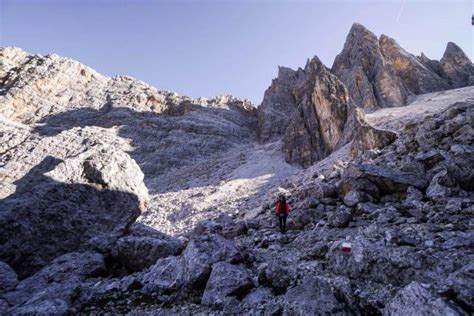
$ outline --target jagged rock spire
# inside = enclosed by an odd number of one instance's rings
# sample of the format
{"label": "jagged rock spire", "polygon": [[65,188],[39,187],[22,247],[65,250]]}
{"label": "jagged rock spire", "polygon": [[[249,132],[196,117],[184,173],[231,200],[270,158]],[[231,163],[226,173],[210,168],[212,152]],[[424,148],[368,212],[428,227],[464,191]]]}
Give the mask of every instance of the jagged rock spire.
{"label": "jagged rock spire", "polygon": [[336,58],[332,67],[332,70],[347,87],[352,98],[358,107],[368,110],[372,110],[382,107],[387,107],[398,106],[405,103],[410,94],[401,81],[394,73],[393,69],[387,64],[381,51],[380,45],[376,35],[360,24],[355,23],[352,27],[347,37],[343,50]]}
{"label": "jagged rock spire", "polygon": [[452,42],[448,42],[446,49],[442,58],[440,61],[443,76],[447,79],[451,86],[455,88],[470,85],[474,85],[474,67],[471,61],[458,45]]}

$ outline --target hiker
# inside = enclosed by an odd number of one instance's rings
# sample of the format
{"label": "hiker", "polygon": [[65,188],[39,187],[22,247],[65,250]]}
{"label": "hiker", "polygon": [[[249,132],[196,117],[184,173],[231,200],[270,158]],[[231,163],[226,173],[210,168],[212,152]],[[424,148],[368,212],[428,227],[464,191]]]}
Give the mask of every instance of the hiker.
{"label": "hiker", "polygon": [[283,194],[279,194],[276,210],[276,214],[279,218],[279,222],[281,233],[285,233],[286,231],[286,223],[287,217],[290,211],[290,209],[289,205],[286,200],[286,198]]}

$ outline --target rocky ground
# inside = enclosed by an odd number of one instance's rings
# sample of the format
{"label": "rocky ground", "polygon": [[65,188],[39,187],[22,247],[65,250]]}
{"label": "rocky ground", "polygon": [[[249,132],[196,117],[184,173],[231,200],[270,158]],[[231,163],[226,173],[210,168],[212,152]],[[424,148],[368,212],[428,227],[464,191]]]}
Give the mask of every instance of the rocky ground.
{"label": "rocky ground", "polygon": [[[130,77],[106,77],[77,62],[54,55],[48,56],[30,55],[16,48],[0,48],[0,314],[127,314],[138,315],[189,314],[314,315],[318,314],[393,315],[468,315],[474,313],[474,233],[473,229],[474,197],[474,87],[470,87],[474,73],[472,64],[457,46],[450,42],[441,62],[409,54],[387,36],[377,37],[356,23],[331,71],[315,57],[297,71],[282,67],[258,109],[248,102],[230,96],[194,99],[155,89]],[[275,196],[284,191],[292,208],[286,235],[278,232],[274,210]]]}

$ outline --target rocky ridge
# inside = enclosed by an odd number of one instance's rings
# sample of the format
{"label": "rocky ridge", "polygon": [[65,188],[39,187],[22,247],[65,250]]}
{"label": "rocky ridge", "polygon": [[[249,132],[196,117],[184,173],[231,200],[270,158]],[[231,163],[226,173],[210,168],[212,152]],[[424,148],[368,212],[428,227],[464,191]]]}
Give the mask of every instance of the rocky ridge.
{"label": "rocky ridge", "polygon": [[[78,63],[58,56],[33,56],[11,47],[1,50],[0,67],[1,96],[0,215],[0,314],[130,313],[135,314],[368,314],[383,315],[440,313],[466,316],[474,311],[472,252],[474,92],[472,87],[411,96],[407,106],[380,109],[364,116],[344,82],[314,58],[301,70],[280,69],[281,77],[274,80],[259,110],[233,97],[193,99],[157,91],[129,77],[107,78]],[[292,209],[287,234],[278,233],[272,207],[278,191],[286,192]],[[457,79],[469,66],[455,48],[443,64],[460,56],[456,67],[445,67]],[[168,95],[154,107],[140,95]],[[442,74],[442,64],[424,59],[423,63]],[[404,73],[392,68],[383,74],[400,79]],[[286,163],[284,158],[308,166],[305,170]],[[268,124],[271,115],[282,120],[280,125]],[[351,252],[342,252],[342,242],[351,244]],[[260,140],[273,142],[256,143],[258,133]]]}

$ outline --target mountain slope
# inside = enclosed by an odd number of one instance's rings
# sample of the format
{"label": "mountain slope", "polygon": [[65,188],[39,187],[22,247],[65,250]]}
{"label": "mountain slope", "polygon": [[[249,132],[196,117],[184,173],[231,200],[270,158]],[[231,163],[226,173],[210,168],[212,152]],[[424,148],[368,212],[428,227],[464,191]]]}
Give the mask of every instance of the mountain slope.
{"label": "mountain slope", "polygon": [[[452,45],[440,62],[410,55],[389,38],[378,39],[360,25],[355,25],[341,60],[348,63],[343,80],[314,57],[302,70],[280,69],[258,110],[248,102],[230,96],[194,99],[160,91],[130,77],[106,77],[77,62],[58,56],[31,55],[13,47],[0,50],[0,314],[305,314],[384,315],[401,314],[438,314],[465,315],[473,313],[472,288],[473,281],[474,143],[474,90],[473,86],[419,95],[423,92],[466,84],[470,79],[470,61]],[[286,235],[278,232],[274,209],[277,193],[285,193],[291,207]],[[363,94],[356,96],[351,85],[357,76],[365,76]],[[370,114],[364,114],[356,98],[374,101]],[[380,108],[380,99],[404,101]],[[370,50],[360,50],[357,45],[368,41]],[[287,162],[305,165],[305,169]]]}

